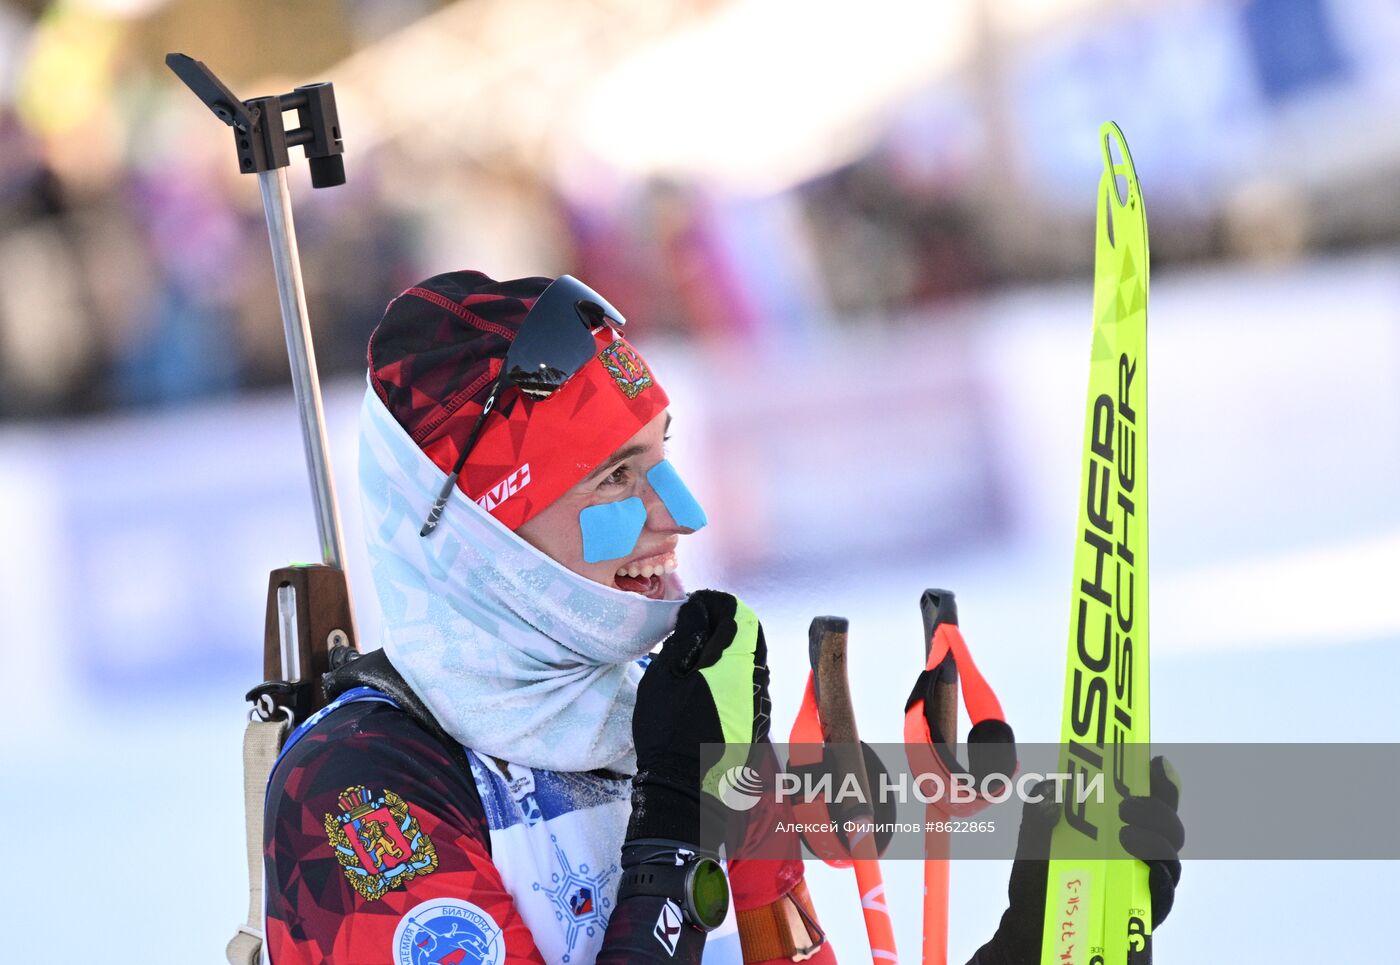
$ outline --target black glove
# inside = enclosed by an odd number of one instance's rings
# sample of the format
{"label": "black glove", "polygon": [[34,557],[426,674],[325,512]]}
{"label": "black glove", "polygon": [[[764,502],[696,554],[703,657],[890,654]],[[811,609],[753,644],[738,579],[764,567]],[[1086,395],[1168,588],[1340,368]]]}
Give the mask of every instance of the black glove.
{"label": "black glove", "polygon": [[[1047,886],[1047,866],[1052,832],[1063,807],[1054,801],[1054,782],[1042,781],[1033,791],[1044,800],[1025,804],[1008,890],[1010,902],[992,939],[978,950],[968,965],[1039,965],[1041,950]],[[1184,829],[1177,813],[1179,794],[1175,773],[1162,756],[1150,761],[1150,797],[1126,797],[1120,804],[1120,817],[1125,823],[1120,832],[1120,842],[1126,851],[1147,864],[1154,930],[1168,916],[1182,869],[1178,854],[1184,842]],[[1133,962],[1150,962],[1150,944],[1140,956],[1129,956]]]}
{"label": "black glove", "polygon": [[648,838],[698,844],[700,816],[700,745],[704,743],[751,744],[768,739],[770,711],[766,649],[762,628],[752,610],[731,595],[709,589],[692,593],[679,612],[676,627],[653,659],[639,685],[633,721],[638,770],[633,785],[632,813],[627,833],[627,841]]}

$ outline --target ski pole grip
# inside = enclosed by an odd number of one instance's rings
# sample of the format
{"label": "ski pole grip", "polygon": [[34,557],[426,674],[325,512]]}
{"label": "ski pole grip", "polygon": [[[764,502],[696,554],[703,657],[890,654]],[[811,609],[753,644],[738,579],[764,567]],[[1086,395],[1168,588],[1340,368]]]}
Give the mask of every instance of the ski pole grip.
{"label": "ski pole grip", "polygon": [[[835,775],[854,775],[861,792],[861,803],[852,808],[848,817],[855,820],[869,819],[873,814],[871,784],[865,763],[864,749],[860,742],[851,699],[847,670],[847,654],[849,623],[846,618],[833,616],[814,617],[809,629],[809,656],[827,765]],[[848,840],[854,858],[863,859],[876,858],[876,841],[867,833]]]}
{"label": "ski pole grip", "polygon": [[848,621],[843,617],[823,616],[814,618],[809,628],[809,656],[812,668],[814,693],[817,701],[823,741],[832,755],[840,760],[843,772],[849,771],[855,773],[863,788],[868,786],[848,684],[847,665]]}
{"label": "ski pole grip", "polygon": [[834,741],[830,734],[838,716],[843,718],[842,729],[854,731],[846,685],[846,668],[845,664],[849,622],[846,618],[837,616],[818,616],[813,619],[809,628],[809,659],[813,677],[814,694],[817,699],[824,740],[829,743]]}
{"label": "ski pole grip", "polygon": [[[959,695],[958,690],[959,677],[954,657],[948,653],[941,662],[939,674],[930,694],[926,696],[926,709],[931,720],[936,722],[945,743],[951,748],[957,744]],[[924,628],[924,654],[926,662],[932,648],[934,635],[941,624],[957,625],[958,621],[955,597],[952,591],[941,589],[927,589],[921,596],[920,607]]]}

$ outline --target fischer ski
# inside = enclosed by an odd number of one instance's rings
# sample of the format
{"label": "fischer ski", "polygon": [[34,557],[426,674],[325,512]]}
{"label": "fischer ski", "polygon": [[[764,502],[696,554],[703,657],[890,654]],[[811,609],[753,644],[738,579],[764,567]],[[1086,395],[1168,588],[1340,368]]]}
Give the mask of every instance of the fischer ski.
{"label": "fischer ski", "polygon": [[[1149,666],[1146,316],[1149,266],[1147,227],[1139,184],[1122,131],[1110,121],[1099,129],[1104,163],[1097,196],[1093,329],[1062,724],[1061,771],[1073,776],[1064,789],[1063,811],[1053,834],[1047,882],[1041,961],[1047,965],[1122,965],[1150,957],[1151,915],[1147,867],[1126,855],[1119,843],[1119,803],[1125,795],[1149,793]],[[1053,858],[1072,843],[1080,856],[1089,845],[1095,859]]]}

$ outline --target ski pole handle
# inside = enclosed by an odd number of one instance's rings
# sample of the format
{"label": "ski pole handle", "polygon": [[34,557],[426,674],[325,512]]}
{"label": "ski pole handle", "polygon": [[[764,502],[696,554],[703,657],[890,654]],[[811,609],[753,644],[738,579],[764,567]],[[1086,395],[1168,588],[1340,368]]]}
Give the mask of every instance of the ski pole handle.
{"label": "ski pole handle", "polygon": [[[873,814],[871,788],[855,721],[848,683],[846,659],[849,623],[845,618],[832,616],[815,617],[809,628],[809,654],[823,742],[828,760],[836,773],[854,775],[861,792],[861,800],[868,804],[849,815],[852,820],[870,819]],[[850,841],[853,858],[876,858],[873,836],[862,835]]]}
{"label": "ski pole handle", "polygon": [[[959,681],[957,665],[950,653],[943,661],[942,672],[932,694],[933,707],[929,708],[947,742],[956,744],[957,739],[959,710],[958,687]],[[940,623],[950,623],[956,625],[958,621],[955,597],[951,590],[929,589],[924,592],[920,600],[920,608],[924,629],[924,657],[926,662],[932,648],[935,631]]]}
{"label": "ski pole handle", "polygon": [[852,743],[855,739],[856,730],[852,705],[847,684],[846,662],[849,622],[846,618],[834,616],[818,616],[813,619],[809,628],[809,658],[824,743]]}
{"label": "ski pole handle", "polygon": [[[842,617],[818,616],[809,626],[809,658],[812,674],[812,684],[823,741],[837,772],[855,774],[863,800],[870,803],[851,816],[853,821],[874,823],[874,799],[856,724],[847,673],[848,620]],[[893,928],[879,862],[875,833],[857,833],[848,839],[873,965],[894,965],[898,960]]]}

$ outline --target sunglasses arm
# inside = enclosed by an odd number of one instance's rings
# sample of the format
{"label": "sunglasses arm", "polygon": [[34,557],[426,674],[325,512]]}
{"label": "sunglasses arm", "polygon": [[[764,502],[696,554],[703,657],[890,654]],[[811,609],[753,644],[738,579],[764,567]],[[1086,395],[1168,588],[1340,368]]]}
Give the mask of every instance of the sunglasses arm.
{"label": "sunglasses arm", "polygon": [[504,377],[504,367],[501,374],[496,381],[473,426],[453,468],[440,490],[432,508],[420,532],[420,537],[426,537],[434,531],[439,522],[467,459],[479,436],[486,418],[496,402]]}

